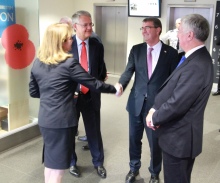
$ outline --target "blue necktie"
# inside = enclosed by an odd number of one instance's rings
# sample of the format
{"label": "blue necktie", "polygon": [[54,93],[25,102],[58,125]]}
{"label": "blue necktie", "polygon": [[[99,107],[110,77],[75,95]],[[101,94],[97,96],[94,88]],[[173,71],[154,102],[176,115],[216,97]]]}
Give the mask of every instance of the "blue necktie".
{"label": "blue necktie", "polygon": [[182,57],[178,65],[176,66],[178,67],[183,63],[186,58],[187,57],[183,56]]}

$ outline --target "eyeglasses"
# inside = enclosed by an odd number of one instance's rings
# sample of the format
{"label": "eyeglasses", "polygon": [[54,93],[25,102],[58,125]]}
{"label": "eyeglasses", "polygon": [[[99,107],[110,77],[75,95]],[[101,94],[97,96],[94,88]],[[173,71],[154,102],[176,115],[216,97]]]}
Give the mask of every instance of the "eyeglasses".
{"label": "eyeglasses", "polygon": [[152,28],[156,28],[158,27],[148,26],[144,26],[146,27],[141,27],[140,30],[150,30]]}
{"label": "eyeglasses", "polygon": [[93,27],[94,25],[94,23],[83,24],[75,23],[85,28],[89,27]]}

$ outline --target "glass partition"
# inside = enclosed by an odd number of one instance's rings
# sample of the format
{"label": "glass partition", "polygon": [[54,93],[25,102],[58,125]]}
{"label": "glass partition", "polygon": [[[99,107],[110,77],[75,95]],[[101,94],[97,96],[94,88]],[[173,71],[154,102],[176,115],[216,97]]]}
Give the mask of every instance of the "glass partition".
{"label": "glass partition", "polygon": [[37,49],[39,45],[38,1],[16,0],[1,0],[0,3],[0,138],[10,132],[17,131],[22,128],[26,128],[37,122],[37,116],[39,105],[39,100],[30,98],[28,88],[31,67],[36,55]]}

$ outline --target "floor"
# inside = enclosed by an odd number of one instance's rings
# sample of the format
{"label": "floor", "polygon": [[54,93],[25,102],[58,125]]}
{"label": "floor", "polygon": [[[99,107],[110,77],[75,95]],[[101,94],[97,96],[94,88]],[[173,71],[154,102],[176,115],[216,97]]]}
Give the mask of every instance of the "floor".
{"label": "floor", "polygon": [[[86,143],[80,142],[76,139],[76,150],[78,157],[78,165],[82,173],[81,178],[76,178],[69,174],[68,170],[66,170],[62,183],[125,183],[125,177],[129,170],[128,141],[128,116],[125,108],[132,81],[123,95],[119,98],[109,94],[102,94],[102,110],[101,114],[102,124],[102,132],[105,154],[105,161],[104,165],[107,170],[107,179],[101,179],[97,174],[92,164],[91,159],[90,151],[84,151],[80,148]],[[41,163],[42,143],[42,138],[39,137],[0,154],[0,183],[44,183],[44,174],[43,176],[44,167]],[[202,154],[196,159],[192,175],[192,183],[219,183],[220,177],[220,130],[220,96],[210,96],[207,108],[205,113],[203,150]],[[150,176],[148,169],[150,153],[145,135],[143,139],[142,160],[142,166],[140,170],[140,174],[135,183],[148,183]],[[82,121],[80,121],[79,130],[80,135],[84,135],[84,127]],[[113,84],[117,82],[118,78],[116,77],[110,77],[107,82]],[[163,183],[163,173],[160,174],[161,183]]]}

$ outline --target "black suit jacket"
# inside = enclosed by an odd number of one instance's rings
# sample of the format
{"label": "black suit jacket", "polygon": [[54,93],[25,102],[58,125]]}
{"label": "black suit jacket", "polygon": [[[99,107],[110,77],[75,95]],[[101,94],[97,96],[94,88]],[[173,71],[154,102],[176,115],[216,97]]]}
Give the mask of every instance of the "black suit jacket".
{"label": "black suit jacket", "polygon": [[175,70],[162,86],[158,94],[155,99],[155,103],[153,107],[157,110],[153,115],[153,121],[154,125],[161,125],[156,131],[158,134],[159,140],[159,144],[164,151],[176,157],[182,158],[189,157],[195,158],[202,150],[203,125],[204,115],[204,111],[209,97],[213,82],[213,68],[211,56],[205,47],[203,47],[193,53],[177,68]]}
{"label": "black suit jacket", "polygon": [[[104,60],[104,48],[102,44],[98,42],[95,38],[89,38],[89,74],[99,80],[104,81],[105,77],[106,79],[106,74],[107,72]],[[101,94],[96,92],[91,91],[90,93],[94,109],[99,110],[100,110],[101,104]],[[76,36],[73,36],[73,40],[71,53],[73,53],[73,57],[77,60],[79,61],[78,49],[77,45]]]}
{"label": "black suit jacket", "polygon": [[73,95],[77,87],[78,83],[82,84],[91,89],[91,91],[95,92],[116,93],[114,86],[106,84],[101,81],[97,80],[93,77],[88,74],[81,66],[78,61],[72,58],[68,58],[67,60],[57,65],[47,65],[39,61],[39,59],[36,59],[33,65],[31,72],[31,76],[29,86],[29,91],[31,96],[35,98],[40,98],[40,106],[38,118],[38,124],[43,127],[50,128],[65,128],[74,126],[78,125],[78,120],[76,114],[73,97]]}
{"label": "black suit jacket", "polygon": [[142,43],[132,47],[126,68],[124,72],[119,79],[119,83],[121,83],[124,89],[126,88],[134,72],[135,73],[135,77],[133,86],[130,93],[127,105],[127,111],[133,115],[138,116],[141,112],[143,104],[145,99],[145,95],[147,94],[149,107],[153,106],[155,96],[159,88],[162,84],[168,77],[176,67],[178,63],[178,55],[177,50],[163,43],[157,65],[149,81],[148,78],[147,61],[147,43]]}

